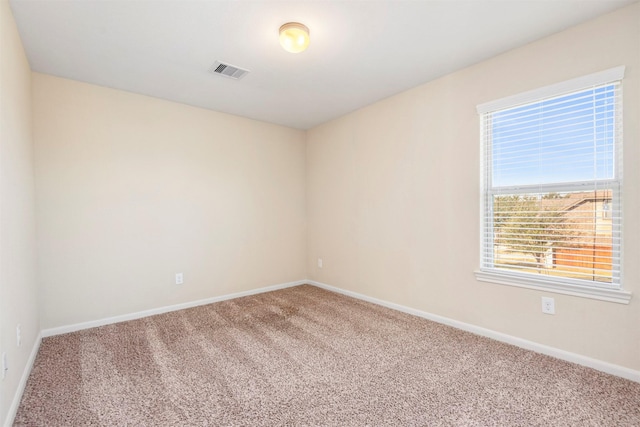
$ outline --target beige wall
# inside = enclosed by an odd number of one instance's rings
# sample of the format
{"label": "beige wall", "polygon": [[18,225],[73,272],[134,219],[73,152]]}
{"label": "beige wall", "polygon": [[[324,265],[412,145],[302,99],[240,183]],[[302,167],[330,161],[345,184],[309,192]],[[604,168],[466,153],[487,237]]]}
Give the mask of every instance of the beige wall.
{"label": "beige wall", "polygon": [[[15,25],[11,11],[7,0],[0,0],[0,351],[7,353],[9,370],[5,379],[0,382],[0,423],[4,423],[26,364],[39,332],[35,271],[35,231],[32,128],[31,73]],[[22,331],[22,345],[17,347],[16,327],[19,323]]]}
{"label": "beige wall", "polygon": [[[449,75],[310,130],[307,136],[308,273],[311,279],[371,296],[638,370],[640,365],[640,169],[637,164],[640,153],[639,128],[640,102],[640,3],[626,8]],[[542,292],[476,281],[473,273],[479,266],[479,121],[475,110],[478,104],[620,65],[627,65],[624,87],[625,222],[624,287],[635,294],[629,306],[556,294],[556,316],[541,314]],[[322,258],[325,266],[317,268],[317,258]]]}
{"label": "beige wall", "polygon": [[[305,155],[304,132],[152,98],[35,73],[33,77],[38,239],[39,243],[39,278],[43,329],[92,320],[304,279],[306,275],[305,181]],[[174,285],[174,274],[184,272],[184,285]]]}

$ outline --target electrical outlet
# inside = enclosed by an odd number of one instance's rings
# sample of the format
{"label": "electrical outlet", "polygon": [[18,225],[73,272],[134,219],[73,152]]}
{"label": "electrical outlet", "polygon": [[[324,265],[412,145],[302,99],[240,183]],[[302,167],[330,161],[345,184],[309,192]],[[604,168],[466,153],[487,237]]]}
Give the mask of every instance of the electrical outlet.
{"label": "electrical outlet", "polygon": [[320,258],[318,258],[317,262],[318,268],[322,268],[323,266],[323,260]]}
{"label": "electrical outlet", "polygon": [[6,376],[7,370],[8,372],[7,353],[5,352],[3,353],[2,354],[2,372],[1,374],[3,381]]}
{"label": "electrical outlet", "polygon": [[16,327],[16,332],[17,346],[20,347],[21,345],[21,326],[19,323]]}
{"label": "electrical outlet", "polygon": [[180,285],[184,283],[183,273],[176,273],[175,278],[175,283],[176,285]]}
{"label": "electrical outlet", "polygon": [[548,297],[542,297],[542,312],[546,314],[555,314],[555,303],[554,298]]}

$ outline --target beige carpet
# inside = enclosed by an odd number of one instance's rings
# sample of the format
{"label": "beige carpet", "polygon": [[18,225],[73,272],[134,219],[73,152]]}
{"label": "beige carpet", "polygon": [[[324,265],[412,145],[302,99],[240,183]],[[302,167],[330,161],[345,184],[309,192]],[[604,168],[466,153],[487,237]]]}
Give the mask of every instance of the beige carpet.
{"label": "beige carpet", "polygon": [[17,426],[213,426],[278,426],[640,426],[640,384],[635,383],[331,292],[307,285],[44,339],[16,418]]}

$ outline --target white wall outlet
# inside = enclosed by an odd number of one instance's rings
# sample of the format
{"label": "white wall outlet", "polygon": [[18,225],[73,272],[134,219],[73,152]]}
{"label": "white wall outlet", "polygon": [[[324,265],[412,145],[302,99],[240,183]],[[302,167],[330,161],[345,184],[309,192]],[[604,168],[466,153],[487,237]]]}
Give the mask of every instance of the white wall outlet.
{"label": "white wall outlet", "polygon": [[323,266],[323,260],[320,258],[318,258],[317,262],[318,268],[322,268]]}
{"label": "white wall outlet", "polygon": [[554,298],[548,297],[542,297],[542,312],[546,314],[555,314],[555,303]]}
{"label": "white wall outlet", "polygon": [[180,285],[184,283],[183,273],[176,273],[175,278],[175,283],[176,285]]}
{"label": "white wall outlet", "polygon": [[16,332],[17,346],[20,347],[21,345],[21,326],[19,323],[16,327]]}
{"label": "white wall outlet", "polygon": [[8,372],[7,354],[8,353],[4,352],[2,354],[2,372],[1,374],[3,381],[6,376],[7,370]]}

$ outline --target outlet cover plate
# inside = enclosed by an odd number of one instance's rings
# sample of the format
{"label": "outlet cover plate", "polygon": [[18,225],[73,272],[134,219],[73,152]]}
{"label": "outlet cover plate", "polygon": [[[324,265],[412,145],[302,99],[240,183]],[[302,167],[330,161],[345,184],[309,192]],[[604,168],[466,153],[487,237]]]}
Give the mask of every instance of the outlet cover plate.
{"label": "outlet cover plate", "polygon": [[546,314],[555,314],[555,303],[554,298],[548,297],[543,297],[541,298],[542,308],[542,312]]}
{"label": "outlet cover plate", "polygon": [[1,363],[2,365],[2,369],[1,376],[3,380],[5,379],[7,371],[8,371],[7,354],[8,353],[4,352],[2,354],[2,359]]}

